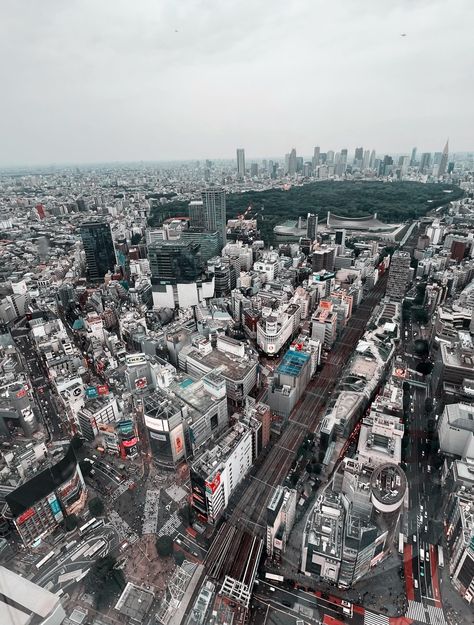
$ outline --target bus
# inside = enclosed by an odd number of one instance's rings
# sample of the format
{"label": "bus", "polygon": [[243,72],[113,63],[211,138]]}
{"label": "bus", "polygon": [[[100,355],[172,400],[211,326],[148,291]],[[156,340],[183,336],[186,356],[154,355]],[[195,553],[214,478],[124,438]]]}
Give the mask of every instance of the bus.
{"label": "bus", "polygon": [[282,582],[284,581],[284,577],[280,575],[269,573],[265,573],[265,578],[269,580],[280,582]]}
{"label": "bus", "polygon": [[92,525],[98,520],[94,517],[91,519],[83,525],[79,527],[79,533],[81,536],[92,528]]}
{"label": "bus", "polygon": [[438,566],[442,568],[443,566],[444,568],[444,558],[443,549],[441,545],[438,545]]}
{"label": "bus", "polygon": [[52,558],[54,557],[55,553],[56,552],[52,551],[45,556],[36,564],[36,568],[39,569],[45,564]]}
{"label": "bus", "polygon": [[404,551],[404,536],[403,532],[399,532],[398,549],[399,553],[403,555]]}
{"label": "bus", "polygon": [[105,548],[107,543],[103,540],[99,540],[83,554],[85,558],[86,557],[87,557],[91,558],[100,551]]}

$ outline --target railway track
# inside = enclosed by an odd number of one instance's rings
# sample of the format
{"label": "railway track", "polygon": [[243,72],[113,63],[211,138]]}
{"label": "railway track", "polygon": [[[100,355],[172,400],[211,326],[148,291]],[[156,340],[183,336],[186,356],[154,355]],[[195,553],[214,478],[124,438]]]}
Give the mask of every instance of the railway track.
{"label": "railway track", "polygon": [[273,447],[237,503],[229,519],[231,523],[249,530],[256,535],[264,537],[266,530],[266,507],[275,487],[282,483],[287,475],[298,450],[308,432],[314,432],[323,414],[330,390],[334,388],[350,355],[364,331],[368,320],[374,308],[380,301],[385,291],[388,273],[385,273],[351,318],[340,339],[336,344],[322,370],[309,384],[302,398],[295,408],[278,442]]}

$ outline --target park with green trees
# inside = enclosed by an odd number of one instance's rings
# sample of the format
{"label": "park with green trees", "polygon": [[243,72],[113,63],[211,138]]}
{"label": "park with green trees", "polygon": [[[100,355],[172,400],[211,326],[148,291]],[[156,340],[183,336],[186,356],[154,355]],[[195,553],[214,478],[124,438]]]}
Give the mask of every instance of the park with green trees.
{"label": "park with green trees", "polygon": [[[235,218],[252,205],[252,214],[257,216],[259,228],[263,239],[268,242],[273,242],[273,228],[284,221],[304,216],[309,212],[317,214],[320,220],[324,219],[329,211],[340,216],[354,218],[376,213],[380,220],[389,223],[397,223],[424,216],[427,212],[463,196],[463,191],[455,185],[401,181],[390,182],[374,181],[323,181],[306,184],[302,186],[292,186],[289,190],[275,189],[228,194],[226,199],[227,218]],[[172,199],[163,206],[159,205],[153,209],[149,218],[149,226],[158,226],[164,216],[187,216],[188,201],[176,201]]]}

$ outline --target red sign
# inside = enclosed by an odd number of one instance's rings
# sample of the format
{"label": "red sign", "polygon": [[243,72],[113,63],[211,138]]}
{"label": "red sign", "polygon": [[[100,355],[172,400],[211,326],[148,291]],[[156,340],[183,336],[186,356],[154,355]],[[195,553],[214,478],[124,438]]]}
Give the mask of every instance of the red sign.
{"label": "red sign", "polygon": [[23,388],[18,391],[17,390],[16,396],[17,398],[21,398],[26,396],[27,395],[27,391]]}
{"label": "red sign", "polygon": [[131,440],[126,440],[122,441],[123,446],[127,448],[132,447],[138,443],[136,442],[138,442],[136,438],[132,438]]}
{"label": "red sign", "polygon": [[99,395],[106,395],[109,393],[109,389],[107,385],[98,385],[97,388]]}
{"label": "red sign", "polygon": [[135,387],[138,389],[142,389],[146,387],[147,385],[147,379],[146,377],[142,377],[135,380]]}
{"label": "red sign", "polygon": [[23,513],[16,519],[16,523],[17,525],[21,525],[35,514],[35,510],[32,508],[30,508]]}
{"label": "red sign", "polygon": [[181,437],[179,436],[177,436],[175,441],[175,445],[176,453],[180,454],[183,449],[183,442]]}
{"label": "red sign", "polygon": [[213,495],[215,491],[216,491],[220,484],[220,474],[218,471],[215,476],[212,482],[206,482],[206,490],[209,491],[209,489]]}

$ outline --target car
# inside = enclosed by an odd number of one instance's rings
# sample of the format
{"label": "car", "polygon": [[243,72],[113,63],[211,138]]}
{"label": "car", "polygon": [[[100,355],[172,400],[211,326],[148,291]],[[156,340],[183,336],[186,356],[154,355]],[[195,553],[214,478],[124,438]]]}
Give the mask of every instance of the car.
{"label": "car", "polygon": [[413,542],[416,543],[417,541],[416,535],[413,535]]}
{"label": "car", "polygon": [[414,579],[414,585],[415,589],[418,589],[418,580]]}

